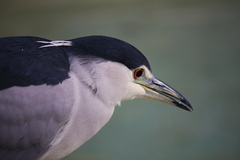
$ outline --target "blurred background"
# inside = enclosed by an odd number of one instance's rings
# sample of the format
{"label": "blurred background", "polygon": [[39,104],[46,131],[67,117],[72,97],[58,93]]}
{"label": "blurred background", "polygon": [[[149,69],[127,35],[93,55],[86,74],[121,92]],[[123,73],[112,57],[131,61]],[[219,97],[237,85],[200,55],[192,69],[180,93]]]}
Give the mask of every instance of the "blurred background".
{"label": "blurred background", "polygon": [[232,0],[154,0],[90,0],[86,1],[72,0],[43,0],[39,1],[21,0],[0,0],[0,37],[13,36],[37,36],[54,40],[64,40],[91,35],[104,35],[118,38],[126,41],[138,48],[148,59],[151,64],[154,75],[180,92],[189,100],[194,108],[192,113],[177,108],[160,102],[143,99],[136,99],[132,101],[123,102],[121,107],[117,107],[113,116],[106,126],[90,140],[63,160],[161,160],[240,160],[240,107],[239,103],[240,93],[240,0]]}

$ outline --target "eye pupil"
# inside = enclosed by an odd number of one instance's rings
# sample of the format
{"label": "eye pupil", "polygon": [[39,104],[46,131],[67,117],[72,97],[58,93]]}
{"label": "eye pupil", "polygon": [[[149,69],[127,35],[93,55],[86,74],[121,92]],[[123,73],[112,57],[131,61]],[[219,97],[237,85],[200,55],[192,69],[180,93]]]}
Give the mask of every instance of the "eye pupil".
{"label": "eye pupil", "polygon": [[134,78],[140,78],[141,77],[143,73],[143,69],[136,69],[134,72]]}

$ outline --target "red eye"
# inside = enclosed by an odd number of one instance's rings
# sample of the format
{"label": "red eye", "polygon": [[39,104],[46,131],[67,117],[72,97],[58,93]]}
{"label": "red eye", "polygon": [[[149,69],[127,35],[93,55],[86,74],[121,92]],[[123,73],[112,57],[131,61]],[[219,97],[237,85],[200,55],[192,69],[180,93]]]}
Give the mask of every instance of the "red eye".
{"label": "red eye", "polygon": [[136,69],[134,72],[134,77],[135,79],[139,78],[143,75],[144,71],[142,68],[138,68],[140,69]]}

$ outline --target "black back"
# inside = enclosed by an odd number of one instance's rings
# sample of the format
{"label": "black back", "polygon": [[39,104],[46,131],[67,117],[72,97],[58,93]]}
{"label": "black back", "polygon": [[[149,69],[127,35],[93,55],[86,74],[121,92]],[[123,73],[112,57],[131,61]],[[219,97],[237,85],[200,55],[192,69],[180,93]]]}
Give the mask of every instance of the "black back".
{"label": "black back", "polygon": [[12,86],[19,86],[40,85],[42,84],[55,85],[61,82],[65,79],[68,78],[69,64],[68,56],[66,54],[61,48],[57,47],[52,47],[40,48],[43,44],[36,42],[39,41],[50,41],[45,39],[34,37],[7,37],[0,39],[0,90],[3,89],[8,88]]}

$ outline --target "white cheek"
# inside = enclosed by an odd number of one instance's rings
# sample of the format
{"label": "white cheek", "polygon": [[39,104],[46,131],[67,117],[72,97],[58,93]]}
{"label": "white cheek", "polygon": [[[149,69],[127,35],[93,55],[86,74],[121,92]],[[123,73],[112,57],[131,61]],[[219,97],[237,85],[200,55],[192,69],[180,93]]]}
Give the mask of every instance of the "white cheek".
{"label": "white cheek", "polygon": [[125,100],[131,100],[137,97],[141,97],[146,94],[146,92],[144,88],[140,85],[133,82],[129,82],[129,83],[126,96],[124,99]]}

